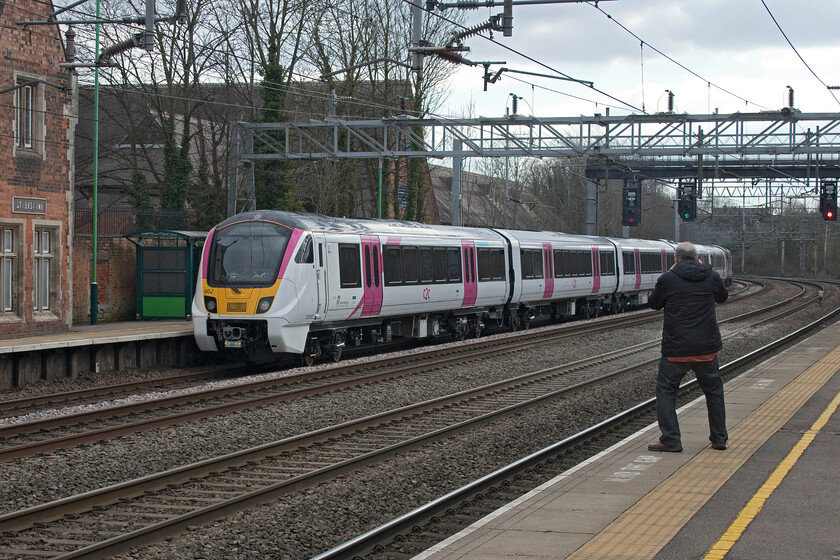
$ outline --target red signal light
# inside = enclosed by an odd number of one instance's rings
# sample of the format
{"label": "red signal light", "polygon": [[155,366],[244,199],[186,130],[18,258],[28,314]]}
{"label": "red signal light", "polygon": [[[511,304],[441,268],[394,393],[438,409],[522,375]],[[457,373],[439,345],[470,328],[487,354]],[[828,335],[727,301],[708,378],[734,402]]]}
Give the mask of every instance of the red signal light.
{"label": "red signal light", "polygon": [[827,219],[831,219],[834,215],[835,214],[831,211],[827,211],[829,212],[826,212],[826,217]]}

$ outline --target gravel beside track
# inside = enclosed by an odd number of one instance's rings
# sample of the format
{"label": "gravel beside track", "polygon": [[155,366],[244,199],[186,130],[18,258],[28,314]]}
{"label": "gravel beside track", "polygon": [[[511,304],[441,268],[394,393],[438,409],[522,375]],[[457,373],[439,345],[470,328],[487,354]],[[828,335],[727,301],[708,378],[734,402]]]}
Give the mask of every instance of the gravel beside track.
{"label": "gravel beside track", "polygon": [[[228,519],[131,553],[124,558],[278,558],[301,559],[310,557],[519,458],[574,433],[618,411],[653,396],[655,366],[632,381],[613,382],[599,392],[549,404],[395,458],[258,509],[237,514]],[[1,466],[4,483],[0,492],[0,511],[7,512],[49,501],[348,420],[612,350],[660,337],[661,323],[570,340],[551,347],[493,358],[492,363],[477,362],[354,390],[350,400],[340,392],[168,428],[103,443],[10,462]],[[813,306],[784,320],[784,324],[772,324],[724,342],[721,363],[763,345],[825,314],[837,298],[832,296],[823,307]],[[766,300],[760,295],[746,303],[718,308],[719,319],[759,306],[754,300]],[[60,386],[54,383],[2,394],[4,398],[20,398],[36,391],[57,392]],[[794,287],[778,287],[769,297],[776,300],[796,292]],[[158,371],[121,373],[120,380],[172,372]],[[102,377],[89,380],[62,381],[71,388],[82,388],[88,383],[102,383]]]}

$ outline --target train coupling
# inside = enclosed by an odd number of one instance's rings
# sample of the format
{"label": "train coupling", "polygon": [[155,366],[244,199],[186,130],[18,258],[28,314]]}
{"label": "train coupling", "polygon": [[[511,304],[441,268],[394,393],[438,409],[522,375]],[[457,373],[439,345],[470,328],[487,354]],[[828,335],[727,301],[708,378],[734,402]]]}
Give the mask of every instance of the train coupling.
{"label": "train coupling", "polygon": [[224,346],[227,348],[239,348],[243,347],[243,341],[245,333],[245,329],[243,327],[235,326],[225,326],[222,330],[222,334],[224,342]]}

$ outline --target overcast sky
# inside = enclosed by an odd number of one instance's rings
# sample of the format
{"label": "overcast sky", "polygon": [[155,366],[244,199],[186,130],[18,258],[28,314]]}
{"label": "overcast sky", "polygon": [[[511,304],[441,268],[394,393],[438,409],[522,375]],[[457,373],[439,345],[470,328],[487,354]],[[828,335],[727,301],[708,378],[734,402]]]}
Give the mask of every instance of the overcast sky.
{"label": "overcast sky", "polygon": [[[719,111],[723,113],[775,110],[787,105],[787,85],[794,89],[794,106],[804,112],[840,112],[840,104],[819,80],[830,86],[840,86],[840,0],[763,0],[785,33],[818,78],[811,73],[782,35],[761,0],[617,0],[599,2],[599,10],[589,4],[514,5],[513,37],[494,32],[494,40],[545,65],[541,66],[478,36],[464,41],[471,51],[463,56],[474,61],[505,61],[506,68],[553,75],[558,71],[577,79],[595,82],[593,87],[613,97],[571,82],[506,72],[483,92],[483,67],[461,67],[451,85],[452,96],[437,113],[452,116],[503,116],[511,104],[511,92],[521,97],[518,114],[546,117],[589,115],[609,109],[612,116],[644,110],[651,114],[667,110],[667,89],[674,93],[675,112],[697,114]],[[484,21],[502,8],[482,8],[469,12],[468,27]],[[615,22],[619,22],[639,38],[634,37]],[[676,61],[672,63],[654,48]]]}

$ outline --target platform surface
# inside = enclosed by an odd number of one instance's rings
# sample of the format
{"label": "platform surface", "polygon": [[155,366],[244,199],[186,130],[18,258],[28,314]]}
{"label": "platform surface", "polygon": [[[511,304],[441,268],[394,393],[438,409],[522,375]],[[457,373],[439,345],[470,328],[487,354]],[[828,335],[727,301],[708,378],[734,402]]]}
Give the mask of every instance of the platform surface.
{"label": "platform surface", "polygon": [[684,451],[680,453],[655,453],[647,450],[647,444],[658,440],[659,429],[653,424],[571,470],[564,473],[421,554],[415,560],[587,559],[622,560],[840,558],[840,467],[840,372],[840,324],[835,324],[725,384],[729,449],[719,452],[709,447],[706,408],[703,396],[679,409]]}
{"label": "platform surface", "polygon": [[120,342],[188,336],[193,336],[193,325],[191,320],[132,321],[76,326],[67,331],[0,340],[0,354],[23,352],[56,348],[63,348]]}

